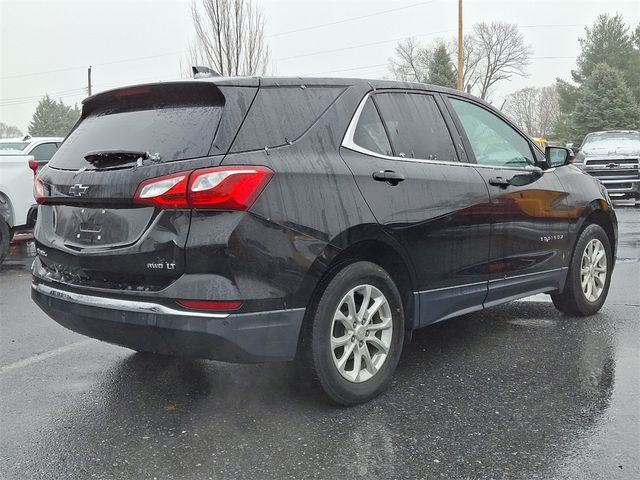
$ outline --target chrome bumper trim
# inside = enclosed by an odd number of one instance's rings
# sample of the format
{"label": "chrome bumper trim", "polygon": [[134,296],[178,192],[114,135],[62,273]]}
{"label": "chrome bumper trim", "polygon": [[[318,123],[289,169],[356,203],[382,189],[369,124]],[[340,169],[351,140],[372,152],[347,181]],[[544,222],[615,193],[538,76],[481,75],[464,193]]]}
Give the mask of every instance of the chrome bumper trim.
{"label": "chrome bumper trim", "polygon": [[51,297],[84,305],[108,309],[141,313],[169,315],[218,319],[223,319],[228,317],[229,313],[208,313],[180,310],[171,308],[164,305],[154,303],[131,300],[125,300],[106,297],[100,297],[76,293],[53,288],[43,284],[32,284],[32,289],[40,293]]}

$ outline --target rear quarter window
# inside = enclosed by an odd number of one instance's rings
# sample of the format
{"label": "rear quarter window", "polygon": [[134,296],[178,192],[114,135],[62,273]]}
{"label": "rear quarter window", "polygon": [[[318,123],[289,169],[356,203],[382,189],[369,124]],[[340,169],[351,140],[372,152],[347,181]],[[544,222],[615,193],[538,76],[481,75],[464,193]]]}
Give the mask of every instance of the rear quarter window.
{"label": "rear quarter window", "polygon": [[345,89],[344,87],[324,87],[280,86],[276,87],[261,87],[255,99],[232,147],[231,152],[238,152],[276,147],[295,141],[303,135],[332,103],[336,100]]}

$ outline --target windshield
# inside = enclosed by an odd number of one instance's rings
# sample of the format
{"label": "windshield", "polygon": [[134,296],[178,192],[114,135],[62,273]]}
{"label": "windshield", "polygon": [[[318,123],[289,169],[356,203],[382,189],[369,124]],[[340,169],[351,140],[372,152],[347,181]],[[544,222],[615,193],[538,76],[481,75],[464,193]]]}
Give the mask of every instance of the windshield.
{"label": "windshield", "polygon": [[583,144],[583,148],[611,148],[630,147],[634,146],[640,148],[640,132],[607,132],[605,133],[591,134],[586,137]]}
{"label": "windshield", "polygon": [[27,147],[29,143],[27,142],[0,142],[0,150],[6,150],[19,151],[23,150]]}

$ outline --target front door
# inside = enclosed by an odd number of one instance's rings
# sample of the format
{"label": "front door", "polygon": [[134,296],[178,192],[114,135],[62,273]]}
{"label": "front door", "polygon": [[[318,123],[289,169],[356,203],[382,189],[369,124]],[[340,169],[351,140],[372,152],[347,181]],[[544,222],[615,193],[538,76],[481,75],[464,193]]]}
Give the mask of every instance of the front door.
{"label": "front door", "polygon": [[347,133],[341,155],[351,170],[364,197],[382,228],[402,246],[410,260],[416,275],[415,289],[420,311],[420,326],[481,307],[487,291],[486,263],[489,255],[489,218],[478,214],[489,202],[487,189],[482,178],[471,164],[459,162],[451,136],[435,96],[424,93],[396,92],[379,92],[369,96],[358,110],[354,123]]}
{"label": "front door", "polygon": [[483,106],[465,99],[449,97],[449,105],[457,117],[458,125],[464,130],[478,173],[485,179],[491,198],[491,242],[489,268],[490,275],[489,290],[485,306],[529,294],[550,291],[561,287],[566,276],[568,244],[568,217],[566,195],[561,184],[552,169],[542,170],[534,165],[542,158],[529,141],[503,119]]}

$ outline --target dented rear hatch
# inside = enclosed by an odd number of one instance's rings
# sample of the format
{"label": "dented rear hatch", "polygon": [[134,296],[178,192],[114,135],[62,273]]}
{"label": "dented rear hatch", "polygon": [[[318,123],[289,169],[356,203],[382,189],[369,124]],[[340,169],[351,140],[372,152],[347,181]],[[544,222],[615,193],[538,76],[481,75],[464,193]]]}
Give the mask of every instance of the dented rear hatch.
{"label": "dented rear hatch", "polygon": [[53,281],[90,287],[130,290],[154,290],[163,288],[180,276],[184,269],[184,252],[191,214],[190,209],[161,209],[133,204],[133,199],[138,186],[147,179],[220,164],[249,108],[257,90],[257,81],[245,80],[239,85],[218,85],[209,81],[200,80],[138,86],[106,92],[91,97],[84,102],[81,118],[48,165],[38,176],[43,194],[35,233],[37,248],[36,274]]}

